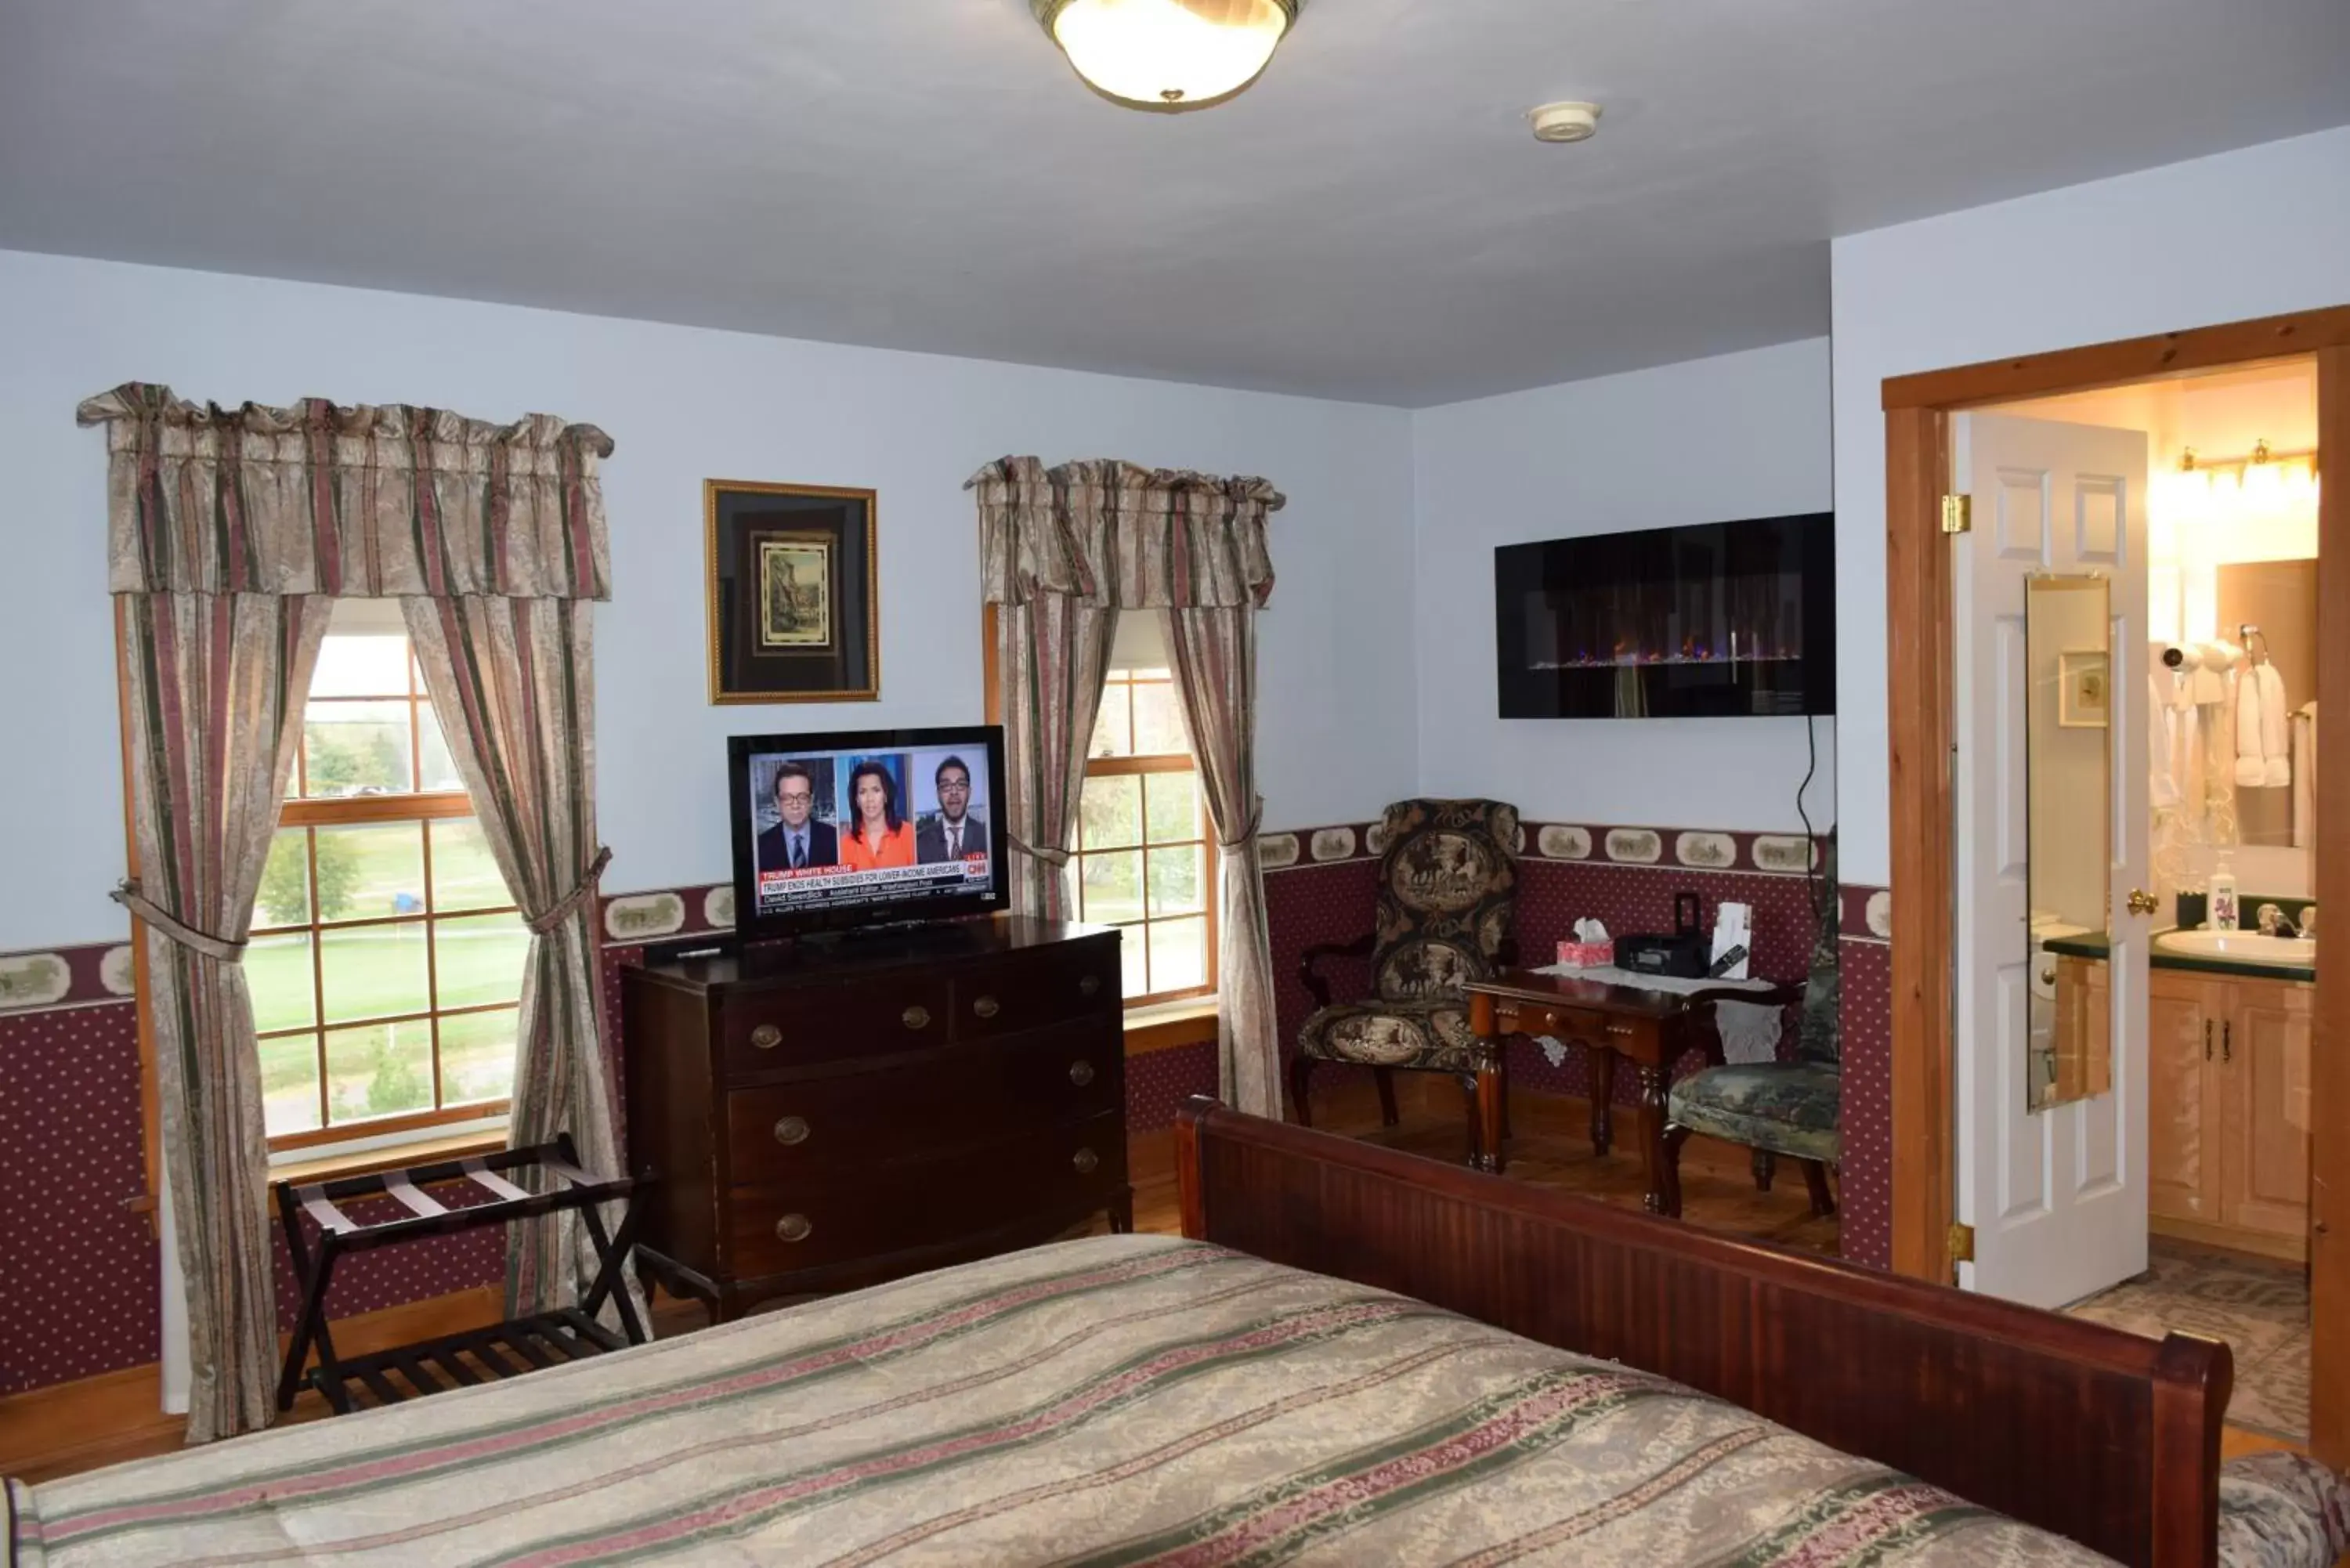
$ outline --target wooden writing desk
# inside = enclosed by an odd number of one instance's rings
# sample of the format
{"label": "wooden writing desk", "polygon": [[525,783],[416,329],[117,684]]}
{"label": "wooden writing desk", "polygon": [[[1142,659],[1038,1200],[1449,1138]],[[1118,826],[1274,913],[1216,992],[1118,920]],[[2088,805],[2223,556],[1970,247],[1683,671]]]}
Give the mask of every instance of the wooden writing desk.
{"label": "wooden writing desk", "polygon": [[1662,1142],[1672,1065],[1687,1052],[1699,1049],[1713,1065],[1724,1060],[1710,1002],[1720,999],[1783,1005],[1794,998],[1787,990],[1717,989],[1685,996],[1518,969],[1466,983],[1471,1031],[1480,1038],[1478,1088],[1482,1168],[1498,1173],[1501,1169],[1502,1044],[1509,1034],[1548,1035],[1586,1048],[1589,1056],[1591,1104],[1590,1133],[1595,1154],[1609,1153],[1613,1132],[1609,1117],[1617,1057],[1630,1061],[1638,1075],[1640,1092],[1636,1113],[1649,1211],[1664,1212]]}

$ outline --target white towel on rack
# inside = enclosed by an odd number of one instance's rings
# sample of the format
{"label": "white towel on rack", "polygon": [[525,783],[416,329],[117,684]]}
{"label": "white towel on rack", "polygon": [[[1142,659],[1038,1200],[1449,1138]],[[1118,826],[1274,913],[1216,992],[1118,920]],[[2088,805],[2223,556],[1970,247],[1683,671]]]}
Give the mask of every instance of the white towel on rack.
{"label": "white towel on rack", "polygon": [[2240,788],[2285,787],[2292,783],[2290,753],[2290,711],[2282,678],[2272,663],[2264,660],[2241,671],[2235,681],[2237,704],[2235,781]]}

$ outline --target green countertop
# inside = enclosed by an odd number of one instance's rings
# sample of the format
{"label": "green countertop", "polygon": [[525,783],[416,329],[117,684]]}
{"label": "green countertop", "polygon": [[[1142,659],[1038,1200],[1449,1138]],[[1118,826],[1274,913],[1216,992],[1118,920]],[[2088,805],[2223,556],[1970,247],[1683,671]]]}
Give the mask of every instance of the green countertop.
{"label": "green countertop", "polygon": [[[2150,967],[2253,978],[2315,983],[2314,967],[2247,962],[2178,953],[2149,943]],[[2102,961],[2110,959],[2109,939],[2095,934],[2046,939],[2041,946],[2049,952]]]}

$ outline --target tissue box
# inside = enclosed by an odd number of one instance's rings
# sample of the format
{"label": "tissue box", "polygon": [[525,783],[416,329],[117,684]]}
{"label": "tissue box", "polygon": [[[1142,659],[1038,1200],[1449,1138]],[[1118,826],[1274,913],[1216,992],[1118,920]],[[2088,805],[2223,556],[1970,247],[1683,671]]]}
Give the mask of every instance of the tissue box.
{"label": "tissue box", "polygon": [[1613,941],[1588,942],[1568,940],[1557,943],[1557,961],[1560,965],[1582,968],[1610,966],[1614,961],[1615,945]]}

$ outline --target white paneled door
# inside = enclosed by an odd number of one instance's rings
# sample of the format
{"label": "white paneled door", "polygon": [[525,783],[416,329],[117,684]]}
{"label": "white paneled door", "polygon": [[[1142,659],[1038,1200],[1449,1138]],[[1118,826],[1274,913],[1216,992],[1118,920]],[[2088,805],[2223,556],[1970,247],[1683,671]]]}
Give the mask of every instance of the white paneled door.
{"label": "white paneled door", "polygon": [[[1953,539],[1954,561],[1956,1056],[1958,1219],[1974,1228],[1974,1262],[1960,1265],[1962,1287],[2041,1306],[2062,1306],[2144,1270],[2147,1228],[2147,918],[2129,911],[2130,892],[2149,887],[2146,532],[2148,449],[2145,433],[1997,415],[1954,416],[1952,475],[1971,500],[1972,530]],[[2040,573],[2110,578],[2109,759],[2112,1091],[2034,1112],[2028,1109],[2032,962],[2025,583]]]}

